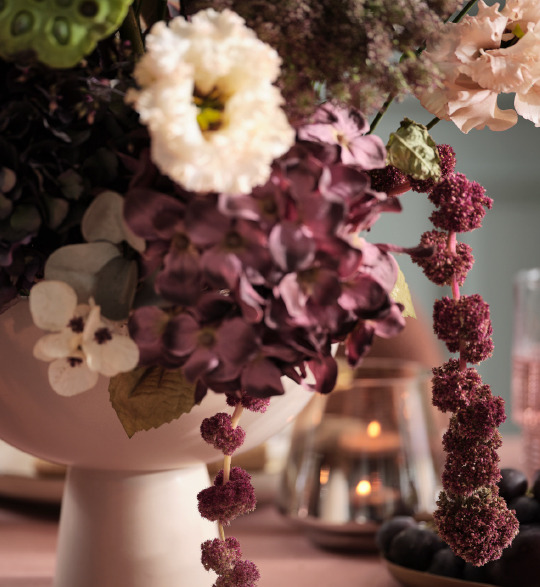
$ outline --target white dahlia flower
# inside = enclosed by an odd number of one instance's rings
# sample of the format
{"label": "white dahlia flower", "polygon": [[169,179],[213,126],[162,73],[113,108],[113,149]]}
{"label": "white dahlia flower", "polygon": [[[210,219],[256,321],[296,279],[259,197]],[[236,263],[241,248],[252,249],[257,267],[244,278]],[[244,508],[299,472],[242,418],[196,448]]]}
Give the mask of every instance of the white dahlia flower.
{"label": "white dahlia flower", "polygon": [[191,22],[179,17],[166,24],[162,22],[155,24],[147,38],[147,52],[136,67],[135,76],[141,90],[129,92],[127,100],[133,104],[150,131],[152,159],[163,172],[187,189],[199,192],[249,193],[254,186],[262,184],[269,178],[271,162],[287,151],[293,143],[295,134],[280,106],[283,102],[280,92],[272,85],[279,75],[280,59],[276,51],[258,39],[240,16],[229,10],[219,13],[211,8],[194,15]]}

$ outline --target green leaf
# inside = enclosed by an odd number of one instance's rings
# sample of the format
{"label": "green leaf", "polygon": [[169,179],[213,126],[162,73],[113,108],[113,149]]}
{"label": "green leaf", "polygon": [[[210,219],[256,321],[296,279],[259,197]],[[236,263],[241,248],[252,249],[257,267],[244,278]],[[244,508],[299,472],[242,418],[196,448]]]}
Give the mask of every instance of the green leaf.
{"label": "green leaf", "polygon": [[160,366],[142,367],[127,373],[122,373],[110,379],[109,389],[111,402],[127,434],[131,438],[136,432],[153,428],[157,428],[178,418],[185,413],[189,413],[195,404],[195,384],[191,384],[185,379],[182,370],[168,370]]}
{"label": "green leaf", "polygon": [[133,260],[129,260],[117,255],[109,261],[95,275],[96,280],[95,283],[94,296],[96,304],[100,306],[102,315],[111,320],[119,321],[127,319],[134,300],[138,279],[137,263]]}
{"label": "green leaf", "polygon": [[436,144],[430,136],[426,127],[409,119],[405,118],[396,132],[391,134],[387,146],[387,163],[397,168],[416,179],[420,180],[433,179],[438,182],[441,173],[440,166],[440,160]]}
{"label": "green leaf", "polygon": [[400,303],[404,306],[402,313],[403,317],[409,317],[416,318],[416,314],[414,308],[410,291],[403,272],[399,268],[398,273],[398,277],[390,296],[395,302]]}

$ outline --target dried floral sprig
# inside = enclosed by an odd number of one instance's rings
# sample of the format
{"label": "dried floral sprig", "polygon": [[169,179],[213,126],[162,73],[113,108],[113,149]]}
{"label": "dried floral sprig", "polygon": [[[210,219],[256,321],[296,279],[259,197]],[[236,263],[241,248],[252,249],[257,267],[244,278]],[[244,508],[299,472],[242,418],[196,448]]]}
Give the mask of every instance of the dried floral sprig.
{"label": "dried floral sprig", "polygon": [[199,511],[203,517],[211,521],[217,521],[220,537],[212,540],[205,541],[201,546],[202,556],[201,560],[205,570],[213,570],[218,576],[213,587],[254,587],[261,576],[253,561],[243,560],[239,541],[233,537],[225,537],[224,526],[228,526],[233,519],[255,509],[256,501],[250,474],[238,467],[231,467],[231,456],[243,443],[245,435],[242,430],[240,435],[236,437],[236,432],[240,430],[238,424],[244,409],[261,413],[265,411],[269,403],[269,399],[252,398],[244,392],[237,391],[233,394],[227,394],[227,403],[234,406],[234,414],[218,413],[213,417],[205,419],[201,426],[201,433],[204,440],[223,452],[224,456],[223,468],[215,477],[213,486],[203,490],[197,495]]}
{"label": "dried floral sprig", "polygon": [[[437,66],[416,50],[424,44],[426,38],[436,39],[444,21],[462,3],[458,0],[427,1],[393,0],[323,0],[298,2],[294,0],[282,0],[271,2],[247,0],[190,0],[186,4],[189,15],[210,6],[218,10],[228,8],[238,12],[257,33],[260,38],[275,48],[284,60],[282,74],[278,83],[286,99],[286,109],[293,120],[310,112],[323,94],[328,99],[337,99],[368,113],[378,109],[388,95],[399,97],[411,91],[435,89],[441,78]],[[396,59],[396,52],[403,55],[402,60]]]}
{"label": "dried floral sprig", "polygon": [[[443,491],[440,495],[434,515],[440,535],[451,547],[455,553],[474,565],[482,565],[501,556],[502,550],[510,544],[519,529],[519,522],[498,495],[497,483],[500,478],[497,450],[502,442],[497,428],[505,419],[503,398],[493,396],[489,386],[482,383],[481,377],[474,368],[467,367],[467,363],[478,363],[488,358],[493,351],[492,330],[488,304],[477,294],[465,296],[460,294],[460,289],[473,262],[470,247],[457,242],[456,233],[474,230],[481,226],[486,208],[491,208],[492,202],[480,185],[453,171],[453,163],[444,177],[433,185],[426,185],[429,199],[437,206],[430,219],[438,229],[425,233],[422,238],[423,244],[432,244],[434,253],[429,257],[411,258],[424,269],[427,278],[436,284],[451,286],[452,296],[435,301],[433,314],[435,334],[444,342],[450,352],[459,352],[459,359],[451,359],[442,366],[433,369],[433,404],[444,412],[454,412],[442,443],[447,457],[442,477]],[[396,177],[391,170],[388,175]]]}

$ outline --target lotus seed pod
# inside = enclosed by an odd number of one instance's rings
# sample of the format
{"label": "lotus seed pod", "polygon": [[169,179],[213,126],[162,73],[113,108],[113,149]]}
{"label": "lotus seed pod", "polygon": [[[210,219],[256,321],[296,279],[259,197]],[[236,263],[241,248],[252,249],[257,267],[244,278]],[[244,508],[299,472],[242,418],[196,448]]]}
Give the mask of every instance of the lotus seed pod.
{"label": "lotus seed pod", "polygon": [[27,55],[34,54],[40,62],[55,68],[67,68],[75,66],[82,58],[94,49],[98,41],[113,33],[122,23],[133,0],[0,0],[0,56],[7,59],[14,58],[18,54]]}

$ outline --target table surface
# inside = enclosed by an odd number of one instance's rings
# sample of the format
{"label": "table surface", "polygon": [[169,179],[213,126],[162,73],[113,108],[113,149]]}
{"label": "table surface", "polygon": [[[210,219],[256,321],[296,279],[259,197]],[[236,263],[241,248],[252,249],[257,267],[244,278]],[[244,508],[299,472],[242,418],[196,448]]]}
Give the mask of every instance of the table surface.
{"label": "table surface", "polygon": [[[350,586],[399,587],[398,583],[392,578],[377,555],[349,555],[324,551],[315,546],[275,510],[271,504],[265,504],[251,514],[235,521],[233,535],[239,539],[245,556],[256,562],[261,572],[260,587],[280,587],[285,585],[283,577],[287,577],[286,586],[305,587]],[[59,507],[30,504],[7,499],[0,499],[0,587],[51,587],[55,561]]]}
{"label": "table surface", "polygon": [[[260,587],[328,587],[339,586],[399,587],[376,554],[345,554],[326,551],[315,546],[294,526],[277,512],[270,500],[266,500],[256,511],[235,521],[232,534],[240,540],[245,557],[256,562],[261,572]],[[51,587],[54,570],[58,526],[59,506],[12,499],[0,496],[0,587]],[[516,439],[511,439],[501,457],[501,465],[519,467],[517,456],[520,446]]]}

